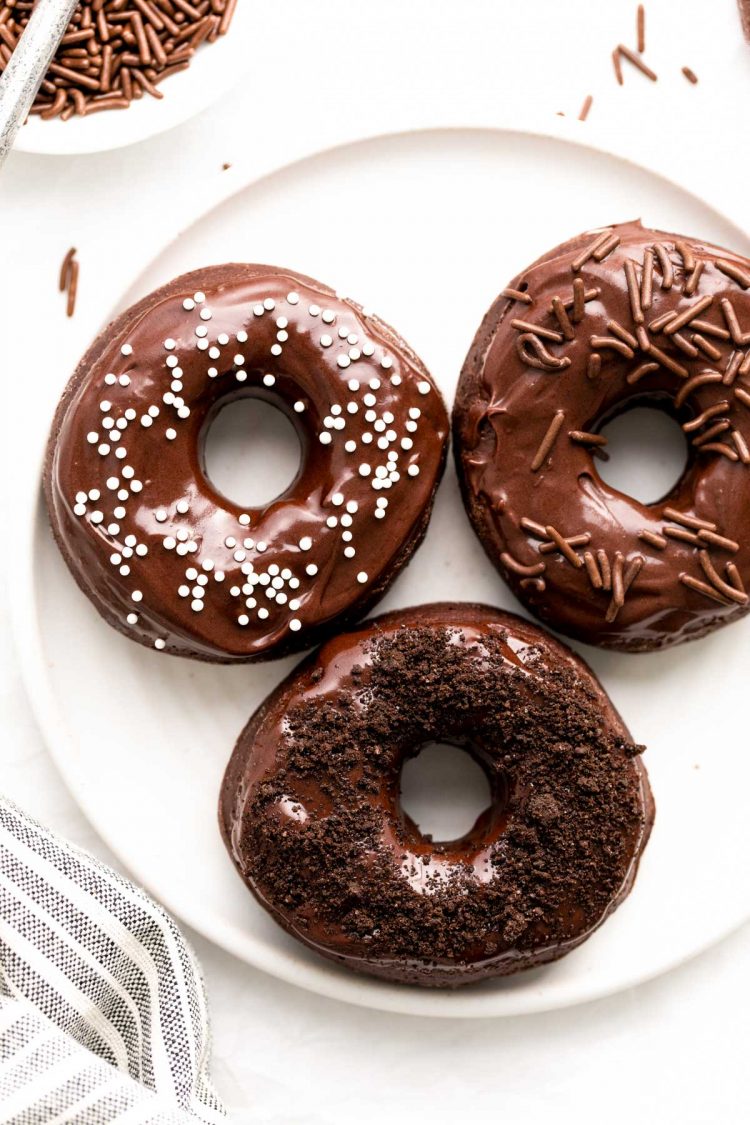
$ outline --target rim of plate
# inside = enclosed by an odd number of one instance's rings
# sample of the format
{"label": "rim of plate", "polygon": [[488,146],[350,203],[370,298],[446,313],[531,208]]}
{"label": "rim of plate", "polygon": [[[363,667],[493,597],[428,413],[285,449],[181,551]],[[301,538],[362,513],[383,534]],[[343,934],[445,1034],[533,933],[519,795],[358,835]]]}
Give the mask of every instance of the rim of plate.
{"label": "rim of plate", "polygon": [[[231,925],[216,923],[152,890],[148,872],[131,867],[108,836],[106,822],[77,789],[67,764],[70,756],[59,748],[74,745],[74,733],[70,731],[48,676],[35,593],[36,566],[32,547],[44,512],[40,481],[50,413],[35,438],[33,460],[26,467],[15,504],[10,500],[10,513],[21,533],[7,575],[14,596],[9,600],[11,628],[24,687],[50,756],[82,813],[125,870],[176,918],[228,953],[280,980],[331,999],[397,1014],[438,1018],[491,1018],[539,1013],[571,1007],[601,999],[656,978],[695,958],[740,927],[749,918],[747,905],[715,927],[695,949],[666,957],[645,972],[632,969],[609,983],[578,981],[550,994],[543,984],[492,992],[427,990],[383,983],[325,963],[318,965],[297,957],[294,949],[271,950],[263,942]],[[423,133],[485,132],[547,139],[616,158],[656,177],[699,202],[750,239],[750,231],[709,196],[687,187],[661,166],[670,163],[670,155],[656,146],[653,164],[632,151],[637,145],[612,146],[611,137],[593,130],[582,139],[574,121],[532,115],[528,122],[503,124],[431,124],[349,136],[319,148],[309,145],[291,159],[269,163],[260,170],[237,167],[231,182],[208,183],[194,194],[190,217],[176,215],[157,253],[151,253],[122,291],[125,300],[143,275],[179,236],[184,237],[214,209],[267,177],[319,156],[359,144]]]}
{"label": "rim of plate", "polygon": [[111,111],[84,117],[74,117],[65,123],[56,118],[47,122],[33,116],[19,131],[14,146],[15,151],[31,154],[59,156],[92,154],[120,148],[152,138],[184,123],[212,105],[240,81],[250,64],[246,46],[250,20],[250,5],[238,4],[231,26],[226,35],[198,51],[187,70],[170,77],[163,89],[164,99],[144,97],[123,111]]}

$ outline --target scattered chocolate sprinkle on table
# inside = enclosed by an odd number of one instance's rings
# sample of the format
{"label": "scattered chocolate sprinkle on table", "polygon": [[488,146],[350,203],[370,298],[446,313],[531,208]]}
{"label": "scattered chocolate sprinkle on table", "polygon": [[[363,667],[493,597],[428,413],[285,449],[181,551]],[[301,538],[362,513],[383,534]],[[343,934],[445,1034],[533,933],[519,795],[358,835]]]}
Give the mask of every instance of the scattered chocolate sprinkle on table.
{"label": "scattered chocolate sprinkle on table", "polygon": [[578,120],[582,121],[586,121],[593,103],[593,95],[587,95],[580,111]]}
{"label": "scattered chocolate sprinkle on table", "polygon": [[643,4],[639,4],[637,11],[637,49],[641,55],[645,50],[646,43],[645,40],[645,10]]}
{"label": "scattered chocolate sprinkle on table", "polygon": [[[164,97],[158,85],[166,78],[188,67],[199,46],[213,42],[228,31],[236,8],[237,0],[101,0],[84,0],[76,9],[70,24],[30,111],[45,120],[58,117],[65,121],[74,115],[84,116],[110,109],[125,109],[146,94],[159,98]],[[30,0],[10,4],[0,0],[0,73],[5,69],[35,7]]]}
{"label": "scattered chocolate sprinkle on table", "polygon": [[694,71],[688,66],[683,66],[681,72],[690,83],[694,85],[698,83],[698,78]]}
{"label": "scattered chocolate sprinkle on table", "polygon": [[72,317],[75,310],[79,272],[79,263],[76,257],[76,247],[71,247],[67,252],[61,265],[59,277],[59,289],[61,293],[67,293],[66,316]]}
{"label": "scattered chocolate sprinkle on table", "polygon": [[[642,60],[638,54],[624,44],[618,44],[613,58],[626,59],[637,69],[653,82],[657,82],[657,74]],[[615,60],[615,68],[619,84],[622,84],[622,72],[620,67],[618,70],[618,64]]]}
{"label": "scattered chocolate sprinkle on table", "polygon": [[738,0],[738,6],[743,29],[746,39],[750,40],[750,0]]}

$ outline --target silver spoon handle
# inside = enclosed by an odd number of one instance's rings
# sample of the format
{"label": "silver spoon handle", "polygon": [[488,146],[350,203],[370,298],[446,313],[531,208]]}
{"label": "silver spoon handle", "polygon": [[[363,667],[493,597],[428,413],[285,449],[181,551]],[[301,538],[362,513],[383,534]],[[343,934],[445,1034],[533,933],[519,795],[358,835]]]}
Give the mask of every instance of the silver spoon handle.
{"label": "silver spoon handle", "polygon": [[0,79],[0,166],[4,161],[14,142],[18,129],[24,122],[49,65],[66,30],[78,0],[38,0],[27,26]]}

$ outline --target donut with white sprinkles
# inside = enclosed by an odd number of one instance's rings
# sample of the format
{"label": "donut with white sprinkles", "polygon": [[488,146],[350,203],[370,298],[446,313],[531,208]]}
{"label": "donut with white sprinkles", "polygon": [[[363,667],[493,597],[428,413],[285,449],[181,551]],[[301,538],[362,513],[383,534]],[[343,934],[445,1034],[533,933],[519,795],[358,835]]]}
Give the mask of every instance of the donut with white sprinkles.
{"label": "donut with white sprinkles", "polygon": [[[382,321],[320,283],[291,271],[267,266],[231,264],[185,274],[121,314],[94,342],[67,386],[54,418],[44,471],[44,484],[53,532],[73,576],[104,618],[127,636],[160,651],[211,661],[238,662],[274,658],[306,647],[366,613],[409,560],[424,535],[445,461],[449,423],[444,402],[421,361],[403,340]],[[264,508],[244,508],[219,493],[204,470],[205,435],[219,410],[244,396],[265,399],[283,411],[295,426],[302,450],[300,470],[288,489]]]}

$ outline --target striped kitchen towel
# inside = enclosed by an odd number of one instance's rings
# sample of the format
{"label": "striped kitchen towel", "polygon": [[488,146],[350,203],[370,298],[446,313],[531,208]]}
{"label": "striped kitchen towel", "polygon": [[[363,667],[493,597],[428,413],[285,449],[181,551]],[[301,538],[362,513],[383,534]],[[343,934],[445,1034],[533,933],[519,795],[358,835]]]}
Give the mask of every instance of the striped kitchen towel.
{"label": "striped kitchen towel", "polygon": [[209,1028],[202,979],[195,957],[170,917],[140,889],[99,861],[57,838],[10,803],[0,798],[0,1122],[7,1125],[89,1125],[157,1123],[165,1125],[226,1121],[225,1113],[208,1080]]}

